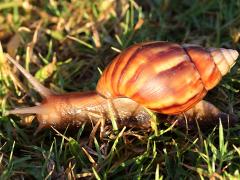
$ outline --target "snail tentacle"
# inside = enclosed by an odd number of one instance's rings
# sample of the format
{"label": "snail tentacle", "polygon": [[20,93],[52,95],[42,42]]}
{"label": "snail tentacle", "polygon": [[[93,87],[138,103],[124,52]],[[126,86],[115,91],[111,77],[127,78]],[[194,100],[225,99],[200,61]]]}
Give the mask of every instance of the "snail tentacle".
{"label": "snail tentacle", "polygon": [[43,107],[42,109],[41,105],[37,106],[29,107],[19,108],[7,111],[7,114],[32,114],[41,113],[43,111]]}
{"label": "snail tentacle", "polygon": [[32,85],[33,87],[42,97],[46,98],[54,94],[52,91],[44,86],[35,78],[28,72],[15,60],[8,54],[5,54],[6,58],[13,63],[16,68],[23,74]]}

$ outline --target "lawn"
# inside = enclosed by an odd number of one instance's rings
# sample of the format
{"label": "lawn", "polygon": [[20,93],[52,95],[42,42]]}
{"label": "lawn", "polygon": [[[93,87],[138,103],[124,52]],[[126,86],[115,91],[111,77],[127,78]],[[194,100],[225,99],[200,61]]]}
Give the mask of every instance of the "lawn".
{"label": "lawn", "polygon": [[[199,129],[195,131],[184,130],[160,121],[154,131],[124,128],[107,128],[103,138],[98,131],[94,134],[91,126],[85,125],[78,127],[73,131],[67,128],[61,131],[53,128],[46,129],[33,136],[38,124],[33,116],[7,116],[6,111],[17,107],[32,106],[41,101],[41,97],[33,89],[29,82],[3,56],[4,51],[19,60],[23,67],[47,87],[59,93],[94,90],[97,82],[107,64],[120,52],[127,47],[135,43],[153,40],[170,41],[170,42],[198,44],[205,47],[222,47],[240,50],[240,0],[152,0],[147,1],[135,0],[68,0],[59,1],[5,0],[0,0],[0,40],[2,48],[0,50],[0,179],[76,179],[80,178],[99,179],[240,179],[240,125],[224,127],[219,123],[210,129]],[[235,66],[205,98],[226,113],[232,113],[240,117],[240,64],[238,61]]]}

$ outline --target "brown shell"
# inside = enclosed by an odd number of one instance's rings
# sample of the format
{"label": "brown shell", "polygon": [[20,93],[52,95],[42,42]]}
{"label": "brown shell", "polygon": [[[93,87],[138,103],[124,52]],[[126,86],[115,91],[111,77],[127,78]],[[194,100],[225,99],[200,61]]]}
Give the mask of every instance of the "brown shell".
{"label": "brown shell", "polygon": [[97,85],[97,92],[102,95],[108,98],[127,97],[148,108],[154,111],[165,114],[175,114],[183,112],[192,107],[204,97],[209,89],[213,88],[220,80],[222,76],[215,63],[211,55],[207,49],[197,46],[182,46],[174,43],[166,42],[150,42],[133,45],[117,56],[112,62],[104,71]]}

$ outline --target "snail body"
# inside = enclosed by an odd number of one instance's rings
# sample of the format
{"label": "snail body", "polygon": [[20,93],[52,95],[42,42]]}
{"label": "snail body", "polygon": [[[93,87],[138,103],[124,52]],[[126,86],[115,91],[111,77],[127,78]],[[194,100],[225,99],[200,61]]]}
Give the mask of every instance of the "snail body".
{"label": "snail body", "polygon": [[[86,121],[96,122],[100,119],[110,119],[112,114],[117,118],[120,124],[132,127],[150,128],[149,122],[151,116],[146,108],[154,112],[165,114],[180,114],[184,112],[191,112],[189,115],[193,114],[190,109],[200,102],[209,90],[216,86],[221,79],[231,68],[234,64],[238,56],[238,52],[234,50],[219,48],[221,49],[209,48],[209,49],[194,45],[180,45],[168,42],[147,42],[133,45],[122,52],[107,66],[99,80],[95,91],[91,92],[86,92],[59,94],[52,92],[41,84],[18,64],[15,60],[8,55],[5,55],[26,77],[37,91],[42,95],[43,99],[42,103],[38,106],[17,109],[9,111],[10,114],[37,114],[37,118],[39,122],[39,129],[50,126],[61,127],[65,127],[70,124],[78,125]],[[211,113],[208,108],[213,107],[202,101],[202,112],[206,112]],[[219,116],[220,112],[217,108],[214,111],[214,117]],[[199,109],[199,105],[194,109]]]}

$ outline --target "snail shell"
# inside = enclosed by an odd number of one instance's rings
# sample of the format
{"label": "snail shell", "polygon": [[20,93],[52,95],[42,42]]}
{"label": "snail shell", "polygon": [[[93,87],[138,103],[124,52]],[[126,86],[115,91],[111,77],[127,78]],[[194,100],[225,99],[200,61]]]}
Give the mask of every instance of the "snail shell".
{"label": "snail shell", "polygon": [[205,96],[208,90],[212,89],[230,69],[234,64],[238,56],[238,52],[234,50],[221,48],[219,49],[211,48],[207,49],[199,46],[191,45],[180,45],[168,42],[150,42],[133,45],[117,56],[112,62],[104,71],[97,85],[97,92],[106,98],[127,97],[151,110],[165,114],[177,114],[185,111],[191,108]]}

